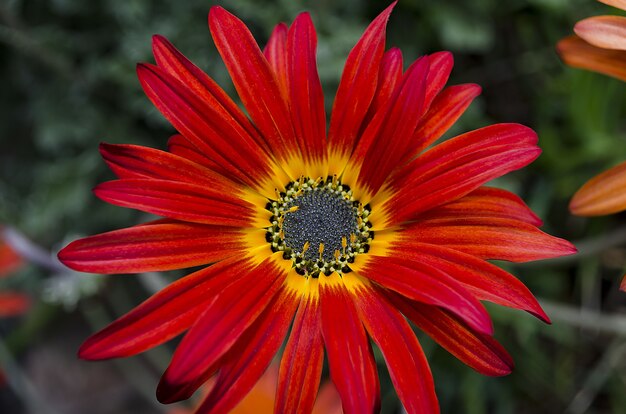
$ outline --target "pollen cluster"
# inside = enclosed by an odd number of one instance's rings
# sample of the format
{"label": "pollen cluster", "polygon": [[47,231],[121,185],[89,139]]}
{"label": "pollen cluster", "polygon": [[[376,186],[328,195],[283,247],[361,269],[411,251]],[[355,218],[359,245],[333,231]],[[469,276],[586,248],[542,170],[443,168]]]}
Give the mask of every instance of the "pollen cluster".
{"label": "pollen cluster", "polygon": [[356,255],[367,252],[374,236],[369,219],[370,208],[355,200],[349,187],[343,184],[335,176],[324,179],[320,177],[316,179],[303,177],[288,184],[284,192],[276,191],[276,200],[271,200],[266,207],[272,214],[265,238],[271,244],[272,252],[282,251],[284,259],[293,261],[293,266],[299,274],[309,277],[319,277],[320,273],[329,276],[333,271],[341,274],[351,272],[349,264],[353,262]]}

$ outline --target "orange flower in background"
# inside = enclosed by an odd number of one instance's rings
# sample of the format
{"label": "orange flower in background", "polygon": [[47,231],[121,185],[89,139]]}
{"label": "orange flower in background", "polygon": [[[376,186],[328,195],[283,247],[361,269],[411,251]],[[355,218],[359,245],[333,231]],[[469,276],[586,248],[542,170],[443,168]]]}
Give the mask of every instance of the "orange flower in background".
{"label": "orange flower in background", "polygon": [[209,30],[246,110],[242,111],[209,76],[189,61],[162,36],[153,37],[154,64],[138,64],[138,77],[148,97],[179,132],[169,142],[169,152],[133,145],[101,145],[101,154],[119,179],[98,185],[94,193],[109,203],[158,215],[165,218],[75,241],[58,253],[61,261],[73,269],[94,273],[135,273],[207,266],[173,283],[87,340],[78,352],[81,358],[93,360],[130,356],[148,350],[185,332],[156,391],[160,402],[184,400],[215,374],[215,383],[197,411],[204,413],[226,412],[235,407],[259,379],[287,338],[280,364],[274,408],[277,412],[310,413],[314,406],[325,358],[345,412],[372,413],[380,408],[380,386],[372,342],[380,349],[401,402],[409,413],[437,413],[439,406],[430,368],[409,320],[467,365],[485,375],[505,375],[511,372],[514,361],[493,337],[493,324],[481,300],[527,311],[542,320],[549,321],[536,299],[518,279],[488,261],[492,259],[525,262],[575,253],[571,243],[540,231],[541,221],[518,196],[483,184],[532,163],[540,154],[536,132],[520,124],[498,124],[471,131],[434,146],[481,91],[476,84],[445,86],[454,62],[448,51],[423,56],[404,69],[402,53],[396,47],[385,51],[385,31],[392,4],[373,21],[348,56],[327,126],[324,98],[316,64],[316,31],[308,13],[300,13],[290,27],[279,23],[263,52],[243,22],[219,6],[210,9]]}
{"label": "orange flower in background", "polygon": [[[230,414],[255,414],[270,413],[274,410],[276,395],[276,387],[279,376],[279,364],[273,362],[248,394],[237,406],[230,411]],[[341,400],[334,385],[329,380],[321,385],[311,414],[342,414]],[[175,408],[167,412],[169,414],[192,414],[194,409]],[[206,383],[202,390],[205,395],[214,384],[213,378]]]}
{"label": "orange flower in background", "polygon": [[[30,299],[25,295],[19,293],[7,291],[0,291],[0,317],[8,317],[20,315],[26,311],[30,305]],[[23,260],[20,255],[16,252],[0,237],[0,278],[9,276],[23,265]],[[1,228],[0,233],[1,236]]]}
{"label": "orange flower in background", "polygon": [[[626,82],[626,17],[609,15],[591,17],[578,22],[574,28],[575,35],[562,39],[557,45],[557,50],[563,61],[570,66],[589,70],[611,76]],[[598,0],[604,3],[626,11],[626,0]]]}
{"label": "orange flower in background", "polygon": [[[557,51],[565,63],[571,66],[594,71],[626,81],[626,17],[618,16],[596,16],[579,21],[574,28],[576,35],[562,39],[557,45]],[[582,216],[595,216],[611,214],[626,210],[626,161],[602,173],[591,179],[580,188],[573,197],[569,206],[572,214]],[[598,0],[601,2],[626,11],[626,0]],[[621,284],[620,289],[626,291],[626,275]]]}

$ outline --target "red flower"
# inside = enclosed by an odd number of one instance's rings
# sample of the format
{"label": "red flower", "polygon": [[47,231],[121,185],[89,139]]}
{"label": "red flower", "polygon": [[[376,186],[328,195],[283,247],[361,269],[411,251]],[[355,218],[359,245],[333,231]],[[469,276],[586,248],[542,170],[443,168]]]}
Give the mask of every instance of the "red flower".
{"label": "red flower", "polygon": [[134,355],[187,331],[158,387],[158,398],[166,403],[186,398],[217,371],[216,383],[198,411],[205,413],[226,412],[240,401],[264,372],[293,323],[281,361],[275,412],[310,412],[318,389],[325,352],[345,412],[369,413],[379,408],[379,384],[370,338],[380,347],[401,401],[411,414],[439,411],[430,369],[407,317],[466,364],[487,375],[507,375],[514,363],[492,336],[492,323],[480,299],[528,311],[545,321],[549,320],[523,283],[485,260],[529,261],[574,253],[573,245],[537,230],[541,222],[515,194],[481,185],[533,161],[540,153],[535,132],[518,124],[499,124],[463,134],[427,150],[454,123],[481,89],[473,84],[444,87],[452,67],[451,53],[441,52],[419,58],[405,72],[399,49],[385,50],[385,26],[393,4],[374,20],[349,55],[335,99],[327,134],[322,90],[316,68],[316,34],[308,13],[300,14],[289,28],[279,23],[264,51],[260,50],[245,24],[219,6],[210,9],[209,29],[250,118],[210,79],[161,36],[154,37],[155,65],[139,64],[137,73],[147,95],[179,132],[169,140],[169,152],[129,145],[101,145],[102,155],[120,179],[99,185],[95,192],[102,200],[166,217],[160,220],[75,241],[59,254],[61,261],[77,270],[99,273],[136,273],[214,264],[178,280],[86,341],[79,356],[92,360]]}
{"label": "red flower", "polygon": [[[20,293],[9,291],[0,291],[0,317],[10,317],[19,315],[25,312],[30,305],[30,298]],[[0,234],[0,278],[7,277],[20,268],[23,264],[23,260],[17,252],[3,240]],[[0,227],[0,233],[2,230]]]}

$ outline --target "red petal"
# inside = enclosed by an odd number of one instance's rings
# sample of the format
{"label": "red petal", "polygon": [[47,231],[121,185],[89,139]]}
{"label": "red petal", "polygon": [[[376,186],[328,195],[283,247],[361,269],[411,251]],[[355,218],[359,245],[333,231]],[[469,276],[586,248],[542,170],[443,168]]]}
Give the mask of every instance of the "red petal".
{"label": "red petal", "polygon": [[429,60],[430,68],[426,82],[426,90],[424,100],[424,107],[428,109],[437,95],[439,94],[446,84],[454,64],[452,52],[444,51],[429,54]]}
{"label": "red petal", "polygon": [[221,175],[196,163],[171,153],[147,147],[132,145],[120,145],[100,143],[100,153],[114,173],[121,178],[135,178],[139,179],[150,178],[177,181],[200,185],[204,184],[228,193],[241,191],[242,186],[225,178]]}
{"label": "red petal", "polygon": [[179,80],[191,91],[197,96],[210,108],[210,112],[228,121],[228,125],[221,125],[227,131],[229,139],[238,140],[254,141],[262,149],[267,149],[266,144],[247,117],[218,84],[183,55],[163,36],[155,35],[153,39],[153,53],[158,66]]}
{"label": "red petal", "polygon": [[253,213],[253,206],[223,189],[201,185],[191,184],[166,180],[146,179],[121,179],[100,184],[94,189],[94,193],[103,200],[112,204],[139,210],[170,218],[199,223],[246,227],[250,225]]}
{"label": "red petal", "polygon": [[620,285],[620,290],[624,291],[625,293],[626,291],[626,275],[625,275]]}
{"label": "red petal", "polygon": [[474,84],[465,84],[461,85],[456,85],[445,88],[434,100],[427,113],[423,116],[414,133],[412,140],[416,147],[411,149],[410,154],[406,159],[409,160],[423,151],[442,136],[458,119],[465,111],[471,103],[481,92],[481,87]]}
{"label": "red petal", "polygon": [[[269,366],[274,356],[280,347],[288,330],[298,303],[298,298],[291,292],[284,290],[275,296],[273,300],[255,322],[240,338],[230,351],[225,356],[214,386],[209,394],[197,411],[207,414],[218,413],[228,413],[239,403],[252,388]],[[316,384],[305,384],[309,387],[317,389]]]}
{"label": "red petal", "polygon": [[31,299],[27,296],[22,294],[11,292],[3,291],[5,292],[0,292],[0,318],[17,316],[26,312],[31,304]]}
{"label": "red petal", "polygon": [[362,123],[375,93],[377,87],[378,73],[385,46],[386,25],[390,14],[396,3],[395,1],[381,13],[368,27],[348,56],[334,101],[333,106],[328,137],[329,142],[334,149],[344,155],[349,156],[355,146]]}
{"label": "red petal", "polygon": [[288,26],[284,23],[279,23],[274,29],[263,52],[264,55],[273,71],[282,94],[285,99],[289,97],[288,90],[287,61],[286,51]]}
{"label": "red petal", "polygon": [[185,268],[215,262],[244,251],[243,235],[233,227],[224,227],[162,220],[84,238],[73,242],[59,252],[58,257],[68,267],[83,272],[113,274],[118,273],[137,273]]}
{"label": "red petal", "polygon": [[400,399],[408,413],[413,414],[439,413],[439,407],[430,368],[417,339],[404,317],[383,297],[377,292],[369,288],[364,288],[354,293],[353,298],[356,304],[361,318],[369,334],[380,349],[385,359],[392,381]]}
{"label": "red petal", "polygon": [[179,134],[174,134],[168,141],[167,146],[169,152],[204,166],[214,171],[219,171],[220,167],[217,163],[209,158],[183,136]]}
{"label": "red petal", "polygon": [[542,220],[525,204],[523,200],[516,195],[508,191],[491,187],[483,186],[456,200],[438,207],[433,212],[429,211],[420,216],[419,219],[434,218],[442,218],[446,217],[453,218],[502,218],[518,220],[536,226],[542,226]]}
{"label": "red petal", "polygon": [[538,157],[541,151],[536,145],[537,137],[532,129],[516,124],[497,124],[464,134],[438,145],[425,153],[399,172],[390,185],[398,191],[385,204],[384,209],[392,213],[387,226],[409,220],[418,214],[434,207],[459,198],[470,192],[484,183],[528,164]]}
{"label": "red petal", "polygon": [[523,262],[558,257],[576,253],[575,247],[565,240],[548,235],[532,225],[515,220],[502,218],[458,218],[445,216],[437,219],[432,218],[414,223],[403,232],[403,236],[408,243],[412,240],[417,240],[421,243],[431,244],[445,247],[486,259],[506,260],[516,262]]}
{"label": "red petal", "polygon": [[427,264],[403,258],[372,256],[363,268],[356,270],[361,274],[371,280],[410,299],[445,308],[453,312],[462,318],[477,331],[490,334],[494,331],[490,318],[482,304],[471,295],[469,291],[447,274],[437,268]]}
{"label": "red petal", "polygon": [[205,101],[192,90],[187,87],[178,79],[167,73],[159,67],[141,63],[137,68],[138,77],[146,94],[153,103],[172,124],[175,128],[220,167],[219,173],[226,176],[235,178],[254,187],[270,172],[267,158],[250,136],[243,128],[235,128],[236,124],[231,116],[216,104],[214,106]]}
{"label": "red petal", "polygon": [[288,77],[291,109],[291,117],[299,144],[306,159],[312,161],[323,161],[326,157],[326,118],[324,104],[324,97],[317,69],[316,56],[317,39],[315,29],[308,13],[300,13],[289,30],[287,45],[287,73]]}
{"label": "red petal", "polygon": [[231,348],[241,335],[258,317],[278,291],[285,277],[285,271],[278,268],[273,257],[267,259],[256,267],[240,274],[233,278],[233,282],[224,288],[206,307],[203,313],[184,337],[176,350],[166,373],[162,379],[163,383],[174,387],[191,382],[198,378]]}
{"label": "red petal", "polygon": [[219,6],[213,6],[209,14],[209,27],[216,46],[230,74],[236,89],[242,101],[255,124],[267,141],[271,150],[282,160],[288,160],[289,151],[297,148],[297,144],[287,105],[282,96],[279,88],[279,84],[271,68],[250,32],[243,22]]}
{"label": "red petal", "polygon": [[[407,71],[403,77],[402,84],[398,89],[396,95],[387,101],[386,109],[380,111],[365,131],[354,152],[353,157],[354,162],[363,161],[358,180],[364,183],[370,194],[375,194],[386,179],[391,171],[396,168],[399,161],[403,158],[413,133],[423,112],[424,95],[426,87],[426,79],[429,69],[428,57],[421,57]],[[384,117],[381,123],[377,122],[379,117]]]}
{"label": "red petal", "polygon": [[374,97],[370,106],[368,112],[364,125],[368,124],[379,110],[386,107],[385,105],[390,98],[394,95],[402,80],[403,68],[403,59],[401,50],[394,47],[389,50],[383,55],[378,76],[377,88]]}
{"label": "red petal", "polygon": [[479,300],[486,300],[502,305],[527,311],[549,324],[549,319],[535,298],[525,285],[512,275],[492,264],[468,254],[462,253],[442,246],[438,246],[417,242],[408,238],[409,242],[401,241],[392,246],[392,254],[416,262],[424,263],[440,270],[453,278]]}
{"label": "red petal", "polygon": [[490,336],[475,332],[455,316],[440,308],[406,300],[398,295],[394,295],[389,298],[399,310],[439,344],[460,360],[481,374],[493,376],[501,376],[510,374],[514,366],[513,360],[503,347]]}
{"label": "red petal", "polygon": [[310,413],[313,408],[319,385],[323,366],[324,346],[320,330],[320,320],[319,299],[310,297],[302,299],[281,361],[274,413]]}
{"label": "red petal", "polygon": [[219,292],[241,273],[246,271],[250,266],[248,261],[226,260],[184,277],[171,284],[85,341],[79,351],[79,357],[88,360],[96,360],[130,356],[145,351],[171,339],[190,327]]}
{"label": "red petal", "polygon": [[[0,277],[8,276],[11,273],[19,269],[23,264],[23,259],[17,253],[10,245],[6,243],[0,238]],[[2,230],[0,227],[0,237]]]}
{"label": "red petal", "polygon": [[[328,357],[330,375],[341,397],[344,413],[369,413],[378,412],[380,408],[380,392],[376,364],[367,335],[357,313],[353,300],[341,282],[334,284],[327,284],[327,277],[321,277],[320,282],[320,303],[322,330]],[[337,275],[331,276],[338,279]]]}

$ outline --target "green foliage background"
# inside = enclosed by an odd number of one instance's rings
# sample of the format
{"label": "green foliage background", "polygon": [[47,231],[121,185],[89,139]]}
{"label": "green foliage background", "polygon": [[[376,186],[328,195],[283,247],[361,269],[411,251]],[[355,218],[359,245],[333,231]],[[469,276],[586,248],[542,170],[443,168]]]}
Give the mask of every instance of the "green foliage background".
{"label": "green foliage background", "polygon": [[[422,340],[430,360],[443,413],[624,413],[626,402],[626,295],[616,290],[626,263],[626,215],[586,219],[569,216],[567,200],[589,177],[626,159],[626,84],[599,75],[565,67],[555,54],[554,46],[582,17],[618,12],[592,0],[400,0],[388,26],[388,44],[402,48],[406,63],[425,53],[450,49],[456,58],[451,83],[475,82],[483,86],[483,93],[455,127],[453,134],[497,122],[521,122],[537,130],[544,153],[532,166],[496,182],[522,196],[545,221],[545,231],[577,242],[581,254],[572,258],[518,266],[502,264],[521,278],[544,302],[554,324],[547,326],[527,315],[490,305],[496,325],[496,334],[518,363],[512,376],[488,379],[468,369],[426,338]],[[235,97],[231,82],[209,36],[205,18],[212,2],[193,0],[183,2],[136,0],[3,0],[0,9],[0,222],[14,227],[52,253],[79,236],[129,226],[142,220],[141,214],[99,202],[90,191],[97,183],[112,178],[97,152],[98,142],[131,143],[163,148],[173,130],[144,96],[135,75],[135,62],[151,61],[150,35],[163,34]],[[78,345],[85,337],[148,296],[152,279],[116,276],[60,274],[32,264],[7,284],[29,292],[38,300],[34,310],[20,320],[0,321],[3,360],[18,380],[0,392],[1,412],[113,413],[161,412],[164,408],[154,403],[153,390],[175,344],[170,344],[146,355],[118,362],[82,363],[73,358]],[[310,11],[319,32],[318,63],[329,110],[346,55],[371,20],[387,5],[387,1],[346,0],[342,1],[235,0],[219,2],[246,22],[262,46],[277,21],[289,22],[302,10]],[[399,406],[381,358],[380,367],[384,413],[399,412]],[[90,407],[85,401],[104,401]]]}

